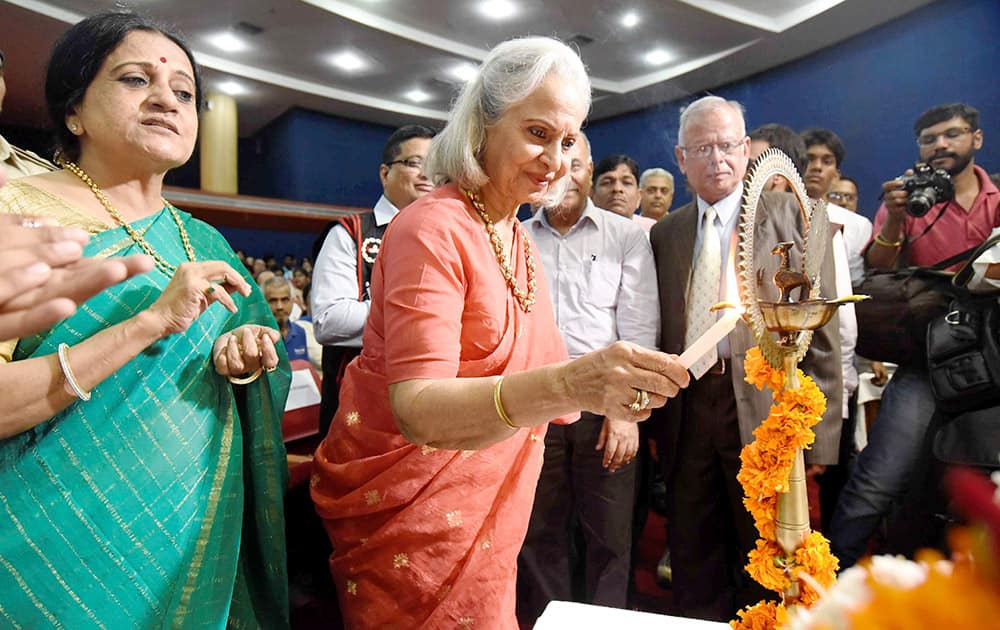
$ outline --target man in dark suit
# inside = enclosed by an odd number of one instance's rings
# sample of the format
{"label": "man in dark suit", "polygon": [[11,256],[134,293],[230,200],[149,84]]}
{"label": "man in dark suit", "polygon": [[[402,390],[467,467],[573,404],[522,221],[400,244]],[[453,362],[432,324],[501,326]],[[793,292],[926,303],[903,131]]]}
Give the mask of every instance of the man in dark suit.
{"label": "man in dark suit", "polygon": [[[746,384],[743,363],[747,350],[757,344],[747,325],[742,322],[715,349],[716,358],[692,366],[693,384],[656,414],[661,457],[668,486],[668,538],[673,566],[674,602],[681,614],[720,620],[732,619],[736,610],[767,595],[762,588],[754,584],[742,569],[758,535],[742,502],[742,490],[736,479],[741,447],[753,440],[752,431],[767,417],[773,394]],[[668,215],[651,230],[651,241],[656,261],[661,307],[661,343],[663,351],[680,354],[706,325],[703,309],[693,305],[711,303],[725,296],[736,301],[734,262],[749,147],[741,105],[712,95],[693,102],[681,115],[676,157],[696,199]],[[825,465],[836,463],[840,430],[841,382],[837,318],[815,333],[811,348],[802,365],[828,397],[827,412],[816,430],[816,442],[806,454],[807,474],[819,474]],[[780,261],[769,252],[780,241],[795,242],[790,258],[792,268],[800,268],[805,224],[793,195],[785,193],[764,193],[757,208],[754,241],[760,298],[777,300],[777,290],[770,281]],[[828,248],[819,282],[825,296],[835,295],[832,255]]]}

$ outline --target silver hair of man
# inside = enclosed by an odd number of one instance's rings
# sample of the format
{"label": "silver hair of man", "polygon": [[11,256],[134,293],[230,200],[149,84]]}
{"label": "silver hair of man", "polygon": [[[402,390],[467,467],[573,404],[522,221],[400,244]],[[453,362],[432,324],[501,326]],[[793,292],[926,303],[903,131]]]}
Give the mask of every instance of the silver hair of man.
{"label": "silver hair of man", "polygon": [[291,294],[292,290],[292,286],[289,280],[282,275],[276,273],[275,275],[265,280],[261,287],[261,291],[265,292],[272,287],[287,287]]}
{"label": "silver hair of man", "polygon": [[646,169],[640,176],[639,185],[640,189],[644,188],[649,177],[663,177],[667,179],[672,189],[674,188],[674,176],[668,171],[662,168],[655,167],[655,168]]}
{"label": "silver hair of man", "polygon": [[[578,54],[562,42],[549,37],[527,37],[509,40],[494,47],[483,62],[474,78],[465,84],[454,103],[445,127],[433,140],[424,163],[424,173],[437,185],[453,181],[462,189],[478,190],[490,180],[479,160],[485,142],[487,129],[498,121],[508,109],[533,93],[553,73],[565,79],[570,89],[574,89],[589,112],[591,98],[591,88],[586,69]],[[562,196],[568,182],[568,176],[554,183],[541,203],[554,206]]]}
{"label": "silver hair of man", "polygon": [[712,95],[703,97],[694,101],[682,110],[680,117],[678,137],[678,145],[682,148],[686,146],[685,140],[686,130],[693,118],[721,107],[729,107],[737,114],[741,125],[741,132],[740,139],[746,136],[744,115],[745,111],[743,106],[738,102]]}

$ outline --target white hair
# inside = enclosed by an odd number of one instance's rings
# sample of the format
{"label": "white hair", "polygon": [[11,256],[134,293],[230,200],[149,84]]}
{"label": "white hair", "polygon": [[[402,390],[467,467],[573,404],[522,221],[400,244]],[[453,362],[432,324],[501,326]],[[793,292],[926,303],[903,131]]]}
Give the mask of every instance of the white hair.
{"label": "white hair", "polygon": [[646,169],[641,175],[639,182],[639,189],[644,188],[649,177],[663,177],[667,179],[672,189],[674,186],[674,176],[668,171],[662,168],[655,168]]}
{"label": "white hair", "polygon": [[680,117],[678,136],[678,146],[685,147],[685,132],[691,120],[704,113],[725,107],[730,108],[737,116],[741,129],[741,138],[747,135],[744,118],[744,106],[737,101],[727,100],[717,96],[711,95],[695,100],[682,110]]}
{"label": "white hair", "polygon": [[[485,141],[487,128],[496,123],[510,107],[529,96],[553,73],[564,78],[589,111],[591,96],[590,80],[579,55],[561,41],[546,37],[527,37],[509,40],[494,47],[480,67],[476,76],[463,87],[452,107],[447,125],[433,140],[424,163],[424,173],[437,185],[452,181],[463,189],[478,190],[490,180],[479,160]],[[558,202],[567,184],[565,177],[552,185],[543,203],[548,206]]]}

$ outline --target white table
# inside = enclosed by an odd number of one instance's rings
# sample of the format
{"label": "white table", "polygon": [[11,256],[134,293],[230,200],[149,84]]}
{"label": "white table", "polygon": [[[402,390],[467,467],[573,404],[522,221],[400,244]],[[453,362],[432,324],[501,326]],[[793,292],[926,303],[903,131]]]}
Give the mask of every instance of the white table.
{"label": "white table", "polygon": [[631,630],[729,630],[729,624],[695,619],[678,617],[562,601],[551,601],[534,625],[534,630],[607,630],[615,628],[627,628]]}

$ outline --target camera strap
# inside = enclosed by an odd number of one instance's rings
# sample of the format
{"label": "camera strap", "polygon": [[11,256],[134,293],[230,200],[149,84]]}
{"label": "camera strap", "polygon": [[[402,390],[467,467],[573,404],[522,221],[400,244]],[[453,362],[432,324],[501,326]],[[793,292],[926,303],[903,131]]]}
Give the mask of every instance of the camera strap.
{"label": "camera strap", "polygon": [[950,199],[949,201],[945,202],[943,206],[938,214],[935,218],[920,234],[909,241],[910,245],[911,244],[916,241],[920,238],[924,236],[934,226],[947,210],[951,203]]}

